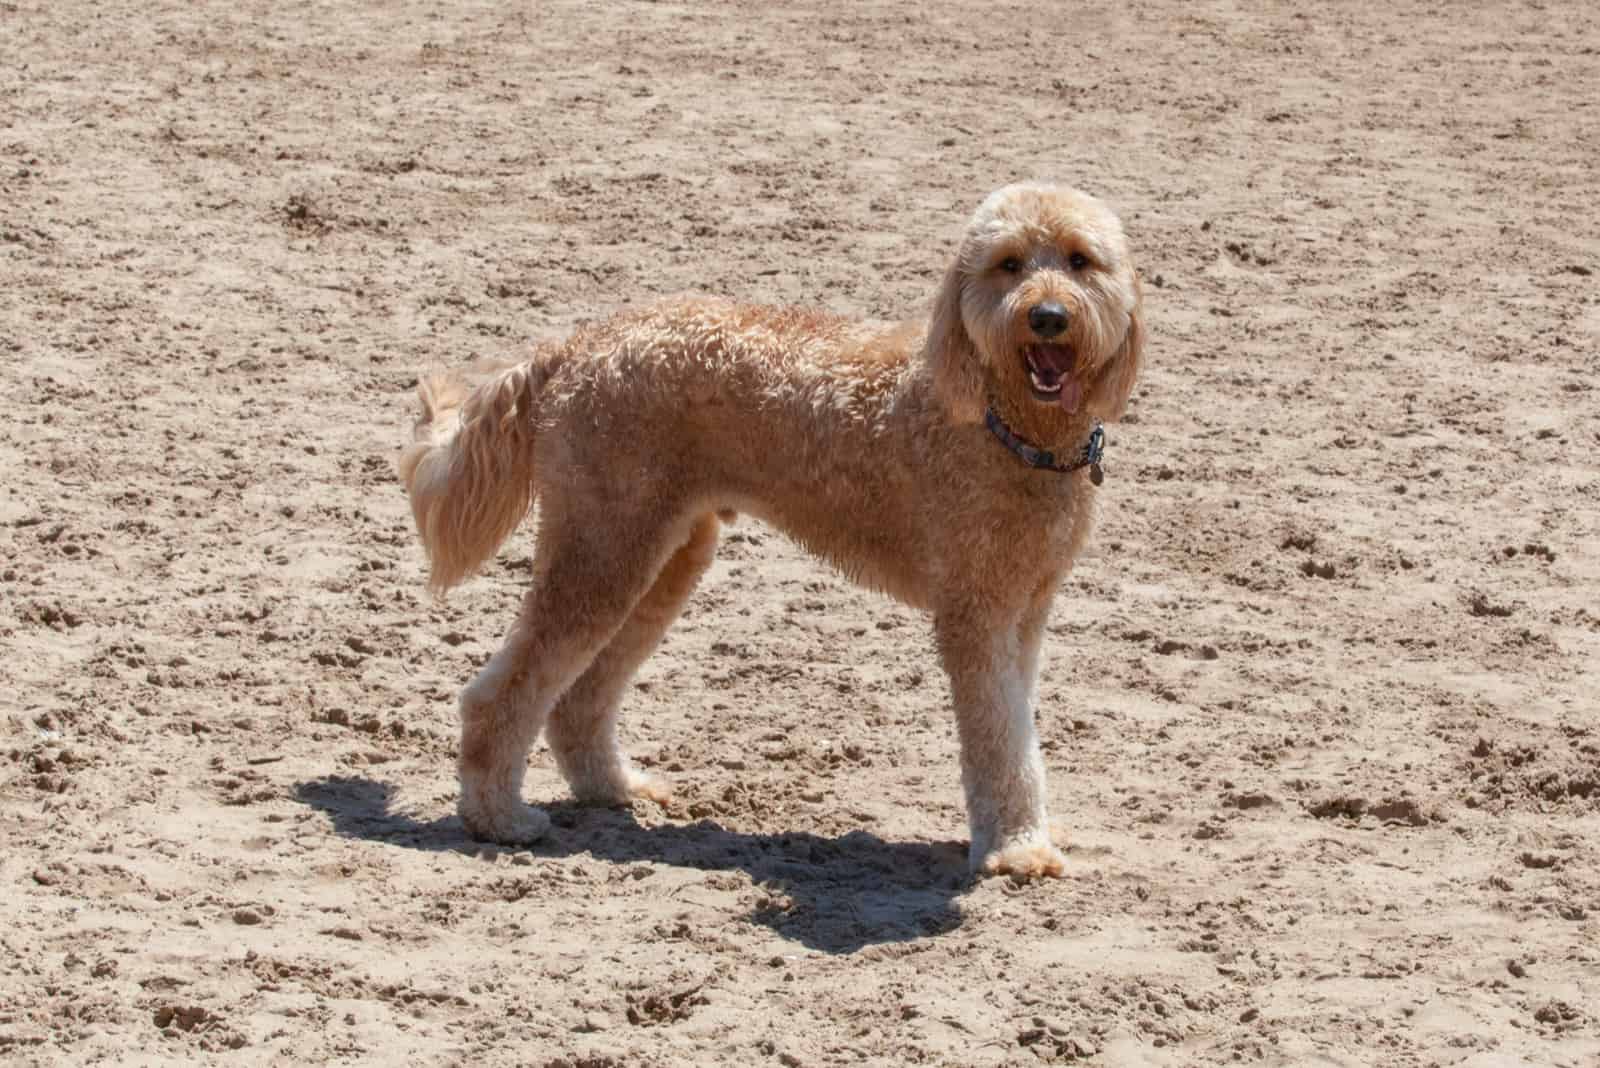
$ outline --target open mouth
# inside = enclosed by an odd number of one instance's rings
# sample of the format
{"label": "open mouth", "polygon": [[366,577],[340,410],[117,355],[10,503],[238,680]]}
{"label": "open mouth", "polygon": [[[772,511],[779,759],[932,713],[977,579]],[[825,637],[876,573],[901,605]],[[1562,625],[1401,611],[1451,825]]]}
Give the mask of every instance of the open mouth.
{"label": "open mouth", "polygon": [[1041,402],[1059,404],[1067,413],[1075,412],[1081,402],[1082,386],[1072,375],[1076,357],[1072,348],[1066,345],[1053,343],[1040,343],[1027,346],[1022,354],[1035,398]]}

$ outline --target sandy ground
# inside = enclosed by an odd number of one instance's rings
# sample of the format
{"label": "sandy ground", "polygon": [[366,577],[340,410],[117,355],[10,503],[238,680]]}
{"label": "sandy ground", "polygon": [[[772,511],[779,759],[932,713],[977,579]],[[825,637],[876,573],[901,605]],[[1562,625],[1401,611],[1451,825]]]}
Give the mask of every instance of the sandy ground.
{"label": "sandy ground", "polygon": [[[1593,1065],[1600,1056],[1600,466],[1600,14],[1578,2],[1508,4],[1143,2],[1102,7],[870,4],[65,2],[0,0],[0,1059],[9,1064],[523,1063],[537,1066],[1137,1064]],[[1145,271],[1152,347],[1131,420],[1113,433],[1099,533],[1057,602],[1038,709],[1069,878],[1043,884],[967,880],[952,717],[922,618],[840,580],[758,523],[736,526],[690,611],[640,676],[625,713],[628,748],[678,789],[674,804],[605,812],[571,807],[547,754],[536,752],[527,792],[557,819],[550,842],[528,852],[473,846],[454,817],[454,695],[507,625],[529,562],[526,534],[447,603],[432,602],[392,464],[418,370],[521,351],[529,339],[658,294],[693,289],[888,318],[922,311],[968,211],[991,187],[1036,174],[1084,185],[1122,208]]]}

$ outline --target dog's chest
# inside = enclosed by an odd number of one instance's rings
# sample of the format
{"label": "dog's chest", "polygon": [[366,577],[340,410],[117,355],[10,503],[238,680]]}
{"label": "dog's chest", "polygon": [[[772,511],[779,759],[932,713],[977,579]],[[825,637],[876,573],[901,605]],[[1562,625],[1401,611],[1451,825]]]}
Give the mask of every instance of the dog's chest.
{"label": "dog's chest", "polygon": [[[1053,491],[1039,494],[1016,520],[1012,529],[1019,534],[1023,542],[1037,545],[1043,561],[1064,567],[1075,557],[1087,534],[1092,516],[1092,493],[1085,478],[1083,487],[1057,486]],[[1076,476],[1061,476],[1063,481]]]}
{"label": "dog's chest", "polygon": [[1029,471],[1024,478],[959,479],[940,494],[942,501],[926,513],[945,531],[952,555],[975,564],[990,561],[1013,573],[1065,571],[1081,548],[1091,526],[1094,492],[1085,476]]}

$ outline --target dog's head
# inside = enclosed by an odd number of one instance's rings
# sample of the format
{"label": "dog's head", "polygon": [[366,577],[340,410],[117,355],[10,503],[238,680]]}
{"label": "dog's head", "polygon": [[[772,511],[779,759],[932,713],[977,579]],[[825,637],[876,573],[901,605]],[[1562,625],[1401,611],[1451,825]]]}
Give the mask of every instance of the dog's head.
{"label": "dog's head", "polygon": [[954,421],[979,422],[988,403],[999,400],[1011,415],[1043,428],[1079,423],[1085,415],[1110,420],[1121,416],[1137,376],[1144,336],[1140,310],[1141,290],[1119,218],[1099,200],[1073,189],[1046,183],[1021,183],[996,190],[977,208],[936,299],[925,350],[939,397]]}

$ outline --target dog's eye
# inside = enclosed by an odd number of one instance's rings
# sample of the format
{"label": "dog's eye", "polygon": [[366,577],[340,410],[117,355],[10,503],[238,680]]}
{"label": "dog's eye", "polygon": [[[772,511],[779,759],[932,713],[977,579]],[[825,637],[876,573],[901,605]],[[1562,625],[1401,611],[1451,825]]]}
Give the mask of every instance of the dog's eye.
{"label": "dog's eye", "polygon": [[1069,255],[1069,264],[1072,270],[1076,271],[1080,271],[1089,266],[1090,260],[1082,252],[1074,251]]}
{"label": "dog's eye", "polygon": [[1009,274],[1015,274],[1020,272],[1022,268],[1022,262],[1016,257],[1008,257],[999,263],[999,269],[1003,272]]}

